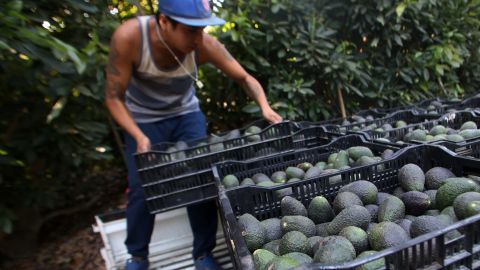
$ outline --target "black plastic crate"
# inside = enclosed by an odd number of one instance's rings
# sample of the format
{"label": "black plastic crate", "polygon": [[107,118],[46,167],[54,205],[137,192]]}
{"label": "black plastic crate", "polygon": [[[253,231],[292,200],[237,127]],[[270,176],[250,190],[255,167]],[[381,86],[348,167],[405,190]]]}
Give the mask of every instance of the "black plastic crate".
{"label": "black plastic crate", "polygon": [[[250,213],[260,220],[281,216],[280,198],[276,195],[275,191],[287,188],[291,188],[292,196],[307,206],[314,197],[320,195],[325,196],[331,203],[340,187],[354,181],[366,180],[375,184],[380,191],[390,193],[399,185],[397,177],[398,171],[403,165],[410,163],[418,164],[424,171],[436,166],[442,166],[450,169],[456,176],[467,175],[480,175],[480,161],[456,156],[440,147],[431,145],[420,145],[401,150],[402,152],[393,159],[384,161],[379,164],[353,168],[337,173],[307,180],[273,187],[261,187],[251,186],[238,189],[226,190],[220,187],[219,194],[219,202],[224,232],[231,254],[236,269],[254,269],[252,257],[247,247],[237,222],[237,217],[245,213]],[[402,245],[383,250],[372,256],[346,263],[332,265],[312,264],[299,267],[295,269],[354,269],[361,265],[384,256],[386,269],[478,269],[480,265],[480,214],[467,219],[460,221],[441,230],[429,233],[408,241]],[[445,234],[456,229],[460,229],[462,235],[452,240],[447,240]],[[342,182],[334,185],[329,185],[329,178],[338,175],[342,176]]]}
{"label": "black plastic crate", "polygon": [[393,126],[396,121],[403,120],[410,124],[414,124],[433,120],[439,118],[439,115],[418,114],[416,111],[410,110],[397,111],[399,112],[392,113],[385,117],[361,123],[345,125],[324,125],[325,130],[333,135],[339,136],[346,134],[353,131],[355,128],[364,129],[368,126],[375,124],[378,128],[385,124],[389,124]]}
{"label": "black plastic crate", "polygon": [[148,156],[142,155],[142,158],[152,158],[146,164],[136,156],[138,167],[137,171],[142,186],[145,193],[148,207],[151,213],[155,213],[162,212],[216,198],[218,193],[215,186],[211,169],[212,164],[225,160],[246,160],[283,152],[290,151],[293,149],[293,141],[291,136],[264,141],[213,153],[198,156],[167,163],[155,162],[155,156]]}
{"label": "black plastic crate", "polygon": [[[218,186],[225,175],[234,174],[240,180],[249,177],[257,173],[262,173],[269,175],[280,170],[284,170],[290,166],[295,166],[303,162],[309,162],[313,164],[317,162],[327,160],[329,155],[333,152],[346,149],[353,146],[365,146],[370,148],[375,155],[381,155],[386,149],[390,149],[396,151],[400,149],[399,147],[394,147],[366,141],[361,135],[348,135],[336,139],[327,144],[308,149],[271,156],[249,161],[227,161],[216,163],[213,167],[215,182]],[[237,187],[241,189],[242,187]]]}
{"label": "black plastic crate", "polygon": [[331,134],[327,132],[323,126],[311,126],[313,127],[304,128],[298,131],[291,135],[295,151],[296,150],[306,148],[310,148],[330,143],[334,139],[338,137]]}
{"label": "black plastic crate", "polygon": [[440,141],[436,144],[444,146],[459,155],[464,156],[476,158],[476,159],[480,159],[480,138],[474,138],[474,139],[463,141],[465,142],[456,142],[458,143],[447,141]]}
{"label": "black plastic crate", "polygon": [[[397,144],[396,141],[403,141],[404,136],[409,132],[419,128],[429,130],[437,125],[441,125],[455,129],[459,129],[464,122],[471,121],[475,122],[476,124],[480,126],[480,117],[476,116],[476,114],[470,111],[459,111],[445,114],[436,120],[432,120],[427,122],[416,124],[409,125],[405,127],[393,129],[388,131],[379,132],[371,130],[358,132],[354,132],[354,134],[358,133],[363,135],[366,139],[393,146],[402,146],[404,147],[413,144],[422,144],[426,143],[437,144],[444,141],[439,141],[425,142],[417,141],[405,142],[402,144]],[[391,141],[390,143],[386,142],[376,141],[381,138],[385,138]]]}
{"label": "black plastic crate", "polygon": [[[209,138],[202,138],[185,142],[188,146],[188,148],[181,150],[169,151],[170,147],[175,146],[176,143],[170,142],[164,142],[152,146],[152,150],[148,152],[134,155],[137,162],[137,168],[145,168],[150,166],[154,166],[159,164],[173,162],[188,158],[192,158],[198,156],[211,154],[234,148],[243,146],[254,143],[254,139],[257,140],[263,141],[275,138],[285,137],[298,130],[297,126],[294,122],[286,121],[279,123],[270,125],[264,120],[259,120],[239,130],[242,134],[249,126],[255,125],[263,129],[260,133],[244,136],[238,138],[216,142],[209,142]],[[226,135],[227,132],[219,135]]]}

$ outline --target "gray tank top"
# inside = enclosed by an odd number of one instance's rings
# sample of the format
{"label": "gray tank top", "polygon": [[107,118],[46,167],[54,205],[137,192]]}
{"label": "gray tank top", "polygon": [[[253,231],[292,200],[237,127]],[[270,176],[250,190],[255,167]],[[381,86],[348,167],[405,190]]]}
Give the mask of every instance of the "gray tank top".
{"label": "gray tank top", "polygon": [[138,17],[141,35],[141,57],[140,64],[132,71],[132,75],[125,96],[125,103],[133,118],[138,123],[149,123],[181,115],[200,110],[198,100],[195,95],[194,80],[185,72],[188,71],[192,76],[196,77],[195,56],[193,51],[184,58],[182,65],[185,67],[186,71],[180,66],[172,69],[163,69],[157,66],[152,57],[150,43],[148,35],[149,31],[148,20],[152,17],[148,16]]}

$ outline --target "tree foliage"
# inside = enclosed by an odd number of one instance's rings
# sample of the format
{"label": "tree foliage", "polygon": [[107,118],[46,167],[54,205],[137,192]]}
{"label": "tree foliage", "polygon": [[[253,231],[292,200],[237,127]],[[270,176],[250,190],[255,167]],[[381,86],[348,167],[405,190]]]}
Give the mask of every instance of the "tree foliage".
{"label": "tree foliage", "polygon": [[[229,22],[224,26],[216,29],[216,34],[243,66],[258,78],[266,88],[273,107],[281,112],[287,119],[305,119],[318,120],[339,114],[337,91],[343,92],[348,112],[352,113],[360,108],[371,107],[383,107],[409,103],[433,96],[450,97],[459,97],[479,89],[480,1],[428,0],[415,0],[396,1],[392,0],[372,1],[342,0],[338,1],[276,0],[263,1],[253,0],[249,1],[226,1],[222,3],[221,14]],[[228,82],[221,84],[216,79],[214,92],[236,91]]]}

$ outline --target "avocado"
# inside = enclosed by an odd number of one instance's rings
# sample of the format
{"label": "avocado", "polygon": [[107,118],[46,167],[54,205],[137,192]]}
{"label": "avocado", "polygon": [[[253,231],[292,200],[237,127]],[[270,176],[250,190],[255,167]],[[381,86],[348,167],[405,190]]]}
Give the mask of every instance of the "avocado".
{"label": "avocado", "polygon": [[438,189],[444,182],[447,178],[455,177],[455,176],[449,169],[441,167],[436,167],[429,169],[425,174],[425,184],[427,189]]}
{"label": "avocado", "polygon": [[461,194],[456,197],[453,203],[453,206],[456,217],[460,219],[464,219],[470,216],[470,212],[469,214],[468,211],[472,209],[467,209],[467,206],[470,202],[475,201],[480,201],[480,193],[476,192],[467,192],[462,194]]}
{"label": "avocado", "polygon": [[373,158],[374,157],[360,156],[362,157],[358,158],[354,165],[357,166],[364,166],[377,163],[379,161]]}
{"label": "avocado", "polygon": [[250,251],[252,252],[262,247],[265,243],[266,235],[265,230],[258,220],[250,214],[247,213],[242,215],[238,218],[238,223],[247,246]]}
{"label": "avocado", "polygon": [[403,166],[398,172],[398,179],[401,187],[406,191],[423,191],[425,183],[425,176],[421,168],[415,164],[410,163]]}
{"label": "avocado", "polygon": [[364,251],[368,249],[369,246],[368,241],[368,236],[366,232],[362,229],[354,226],[350,226],[346,227],[340,231],[339,236],[343,236],[344,237],[350,241],[354,247],[356,254],[359,254]]}
{"label": "avocado", "polygon": [[394,154],[395,152],[394,151],[390,149],[387,149],[383,151],[381,155],[382,160],[385,160],[391,158]]}
{"label": "avocado", "polygon": [[279,247],[281,239],[277,239],[269,242],[264,245],[263,245],[262,249],[268,250],[269,251],[278,256],[280,256]]}
{"label": "avocado", "polygon": [[320,167],[314,166],[315,167],[311,167],[306,173],[305,172],[304,179],[308,179],[318,177],[322,173],[322,169]]}
{"label": "avocado", "polygon": [[[354,269],[356,270],[374,270],[383,269],[385,266],[385,260],[383,257],[376,260],[371,261],[361,265]],[[358,255],[357,258],[358,259],[369,257],[379,252],[371,250],[370,250],[366,251],[365,251]]]}
{"label": "avocado", "polygon": [[241,137],[240,131],[238,129],[234,129],[230,131],[225,135],[223,136],[223,140],[231,140],[236,139]]}
{"label": "avocado", "polygon": [[370,205],[365,205],[365,208],[369,211],[371,218],[372,221],[377,221],[378,219],[378,210],[379,206],[374,204],[368,204]]}
{"label": "avocado", "polygon": [[325,197],[321,196],[316,196],[318,197],[313,198],[308,207],[308,217],[316,224],[318,224],[331,221],[334,217],[334,213],[328,201]]}
{"label": "avocado", "polygon": [[266,269],[267,265],[276,257],[278,257],[275,254],[267,250],[263,249],[258,249],[253,252],[253,259],[255,267],[255,269]]}
{"label": "avocado", "polygon": [[325,237],[329,235],[328,233],[328,229],[327,229],[330,222],[324,222],[326,223],[321,223],[316,225],[316,236],[318,236]]}
{"label": "avocado", "polygon": [[342,192],[338,193],[333,202],[333,208],[335,213],[339,213],[346,208],[350,206],[355,205],[363,206],[363,204],[360,198],[354,193],[345,191],[346,192]]}
{"label": "avocado", "polygon": [[240,184],[240,186],[255,185],[255,182],[250,178],[244,178]]}
{"label": "avocado", "polygon": [[327,164],[327,163],[323,161],[320,161],[316,163],[314,167],[317,167],[321,169],[322,170],[324,170],[326,168]]}
{"label": "avocado", "polygon": [[313,164],[312,164],[308,162],[304,162],[299,164],[296,166],[305,172],[309,170],[309,169],[313,167]]}
{"label": "avocado", "polygon": [[222,180],[222,182],[223,186],[227,189],[234,187],[239,186],[239,181],[235,175],[233,175],[229,174],[231,175],[226,175]]}
{"label": "avocado", "polygon": [[444,208],[441,212],[440,214],[442,215],[446,215],[450,216],[450,217],[453,222],[457,222],[458,220],[457,215],[456,217],[455,211],[453,206],[449,206],[449,207]]}
{"label": "avocado", "polygon": [[309,243],[311,252],[311,254],[314,254],[316,251],[316,247],[318,247],[317,243],[318,244],[324,237],[320,236],[314,236],[309,238],[308,239]]}
{"label": "avocado", "polygon": [[380,205],[378,211],[378,220],[379,222],[388,221],[393,221],[404,218],[405,214],[405,206],[403,202],[403,201],[396,197],[392,196],[383,201]]}
{"label": "avocado", "polygon": [[365,207],[357,205],[353,205],[347,208],[342,211],[328,224],[327,229],[329,235],[336,235],[344,228],[350,226],[354,226],[359,227],[365,230],[370,222],[371,220],[370,213]]}
{"label": "avocado", "polygon": [[403,218],[405,219],[400,219],[395,221],[395,223],[399,225],[407,234],[409,237],[410,235],[410,229],[412,221],[412,220],[407,219]]}
{"label": "avocado", "polygon": [[333,163],[333,167],[336,169],[338,169],[348,165],[349,163],[349,157],[348,153],[344,150],[342,150],[338,152],[335,159]]}
{"label": "avocado", "polygon": [[480,201],[471,201],[467,204],[466,209],[466,216],[469,217],[476,215],[480,213]]}
{"label": "avocado", "polygon": [[379,205],[386,199],[393,196],[393,195],[383,192],[378,192],[377,195],[377,199],[375,203],[378,205]]}
{"label": "avocado", "polygon": [[458,195],[471,191],[477,192],[480,191],[480,187],[477,183],[472,180],[468,178],[448,178],[442,186],[437,190],[436,201],[436,205],[439,210],[443,210],[446,206],[451,206]]}
{"label": "avocado", "polygon": [[288,178],[289,179],[296,178],[303,179],[305,174],[305,172],[301,169],[297,167],[288,167],[285,172]]}
{"label": "avocado", "polygon": [[286,196],[282,198],[281,203],[281,207],[282,215],[285,216],[291,216],[296,215],[307,216],[307,210],[303,204],[299,201],[289,196]]}
{"label": "avocado", "polygon": [[[337,175],[329,177],[329,184],[330,186],[335,185],[341,183],[342,179],[341,173],[340,175]],[[324,169],[326,170],[322,171],[321,176],[325,175],[330,174],[338,173],[340,171],[336,169]]]}
{"label": "avocado", "polygon": [[265,240],[267,242],[274,241],[272,240],[280,239],[282,235],[283,235],[279,218],[272,218],[261,221],[260,223],[264,228],[266,233]]}
{"label": "avocado", "polygon": [[377,224],[369,231],[368,236],[369,243],[372,248],[377,251],[380,251],[384,249],[402,244],[411,239],[402,227],[395,223],[389,221],[385,221]]}
{"label": "avocado", "polygon": [[449,134],[451,135],[447,135],[446,138],[448,141],[457,142],[461,142],[465,140],[461,135],[457,134]]}
{"label": "avocado", "polygon": [[339,192],[343,192],[346,191],[351,192],[355,194],[359,197],[363,204],[373,204],[375,203],[377,199],[378,189],[374,184],[368,181],[363,180],[359,180],[354,182],[353,182],[346,185],[341,188],[340,188]]}
{"label": "avocado", "polygon": [[474,138],[480,136],[480,130],[474,129],[467,129],[459,132],[459,135],[463,137],[465,139],[469,139]]}
{"label": "avocado", "polygon": [[311,257],[306,254],[298,252],[292,252],[284,255],[282,256],[284,257],[288,257],[294,259],[299,265],[308,264],[312,262],[313,260]]}
{"label": "avocado", "polygon": [[461,127],[460,128],[461,131],[466,130],[477,129],[477,126],[475,122],[471,121],[466,121],[468,122],[463,123]]}
{"label": "avocado", "polygon": [[440,215],[440,211],[437,209],[430,209],[432,210],[427,210],[424,214],[424,215],[431,216],[436,216]]}
{"label": "avocado", "polygon": [[265,181],[257,183],[257,186],[262,187],[271,187],[277,185],[273,182],[271,181]]}
{"label": "avocado", "polygon": [[291,231],[284,234],[280,241],[279,248],[280,254],[282,255],[293,252],[299,252],[307,254],[310,252],[310,247],[308,239],[304,234],[298,231]]}
{"label": "avocado", "polygon": [[361,157],[363,156],[372,157],[374,156],[373,152],[367,147],[363,146],[354,146],[347,149],[348,155],[350,157],[356,161],[357,160]]}
{"label": "avocado", "polygon": [[281,256],[277,256],[269,263],[265,269],[272,270],[286,270],[294,268],[300,265],[297,261],[289,257]]}
{"label": "avocado", "polygon": [[260,133],[263,130],[260,127],[253,125],[249,127],[244,131],[244,135],[248,136],[249,135]]}
{"label": "avocado", "polygon": [[316,227],[313,221],[306,217],[297,215],[298,216],[286,216],[282,217],[281,221],[281,225],[282,231],[284,234],[288,232],[294,231],[298,231],[305,235],[307,237],[311,237],[316,235]]}
{"label": "avocado", "polygon": [[262,173],[258,173],[256,174],[251,177],[252,179],[257,185],[262,182],[271,182],[271,179],[266,175]]}
{"label": "avocado", "polygon": [[317,251],[314,257],[314,262],[328,264],[338,263],[352,261],[355,257],[355,250],[351,242],[344,237],[340,236],[330,236],[323,239],[320,243]]}
{"label": "avocado", "polygon": [[248,134],[246,138],[249,143],[256,142],[262,141],[261,140],[261,136],[256,134]]}
{"label": "avocado", "polygon": [[407,123],[405,121],[401,120],[400,120],[396,122],[395,125],[396,128],[399,128],[407,126]]}
{"label": "avocado", "polygon": [[400,197],[403,202],[405,206],[406,213],[412,215],[420,215],[422,214],[430,208],[431,201],[430,198],[427,194],[417,191],[410,191],[401,195],[401,197]]}
{"label": "avocado", "polygon": [[333,164],[336,158],[337,154],[338,153],[333,153],[329,155],[327,159],[327,164]]}
{"label": "avocado", "polygon": [[427,190],[423,192],[430,198],[430,205],[429,209],[436,209],[436,203],[435,205],[436,197],[437,190]]}
{"label": "avocado", "polygon": [[441,125],[437,125],[435,126],[431,129],[429,133],[430,133],[430,135],[434,136],[442,134],[446,134],[447,132],[447,130],[445,126]]}
{"label": "avocado", "polygon": [[426,141],[427,139],[427,134],[425,130],[419,129],[417,129],[411,132],[410,140],[422,141]]}
{"label": "avocado", "polygon": [[447,135],[443,134],[438,134],[440,135],[435,135],[432,139],[432,141],[446,140],[447,139]]}
{"label": "avocado", "polygon": [[277,171],[273,173],[271,177],[271,180],[276,183],[284,183],[288,180],[287,177],[286,173],[283,171]]}
{"label": "avocado", "polygon": [[420,216],[414,219],[411,225],[410,230],[411,237],[414,238],[427,233],[439,230],[445,227],[445,224],[439,221],[439,219],[435,216],[429,216],[423,215],[425,216]]}

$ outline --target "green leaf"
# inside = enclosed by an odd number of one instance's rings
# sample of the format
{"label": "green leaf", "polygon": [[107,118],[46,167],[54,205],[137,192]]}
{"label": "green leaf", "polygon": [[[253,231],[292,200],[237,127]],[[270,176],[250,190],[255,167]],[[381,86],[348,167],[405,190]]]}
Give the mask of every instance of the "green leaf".
{"label": "green leaf", "polygon": [[81,74],[85,71],[87,65],[86,61],[86,57],[81,54],[80,52],[70,45],[56,38],[53,38],[54,42],[54,48],[51,49],[57,49],[62,51],[65,52],[74,63],[78,73]]}
{"label": "green leaf", "polygon": [[278,11],[279,11],[281,7],[280,4],[274,4],[271,8],[272,13],[278,13]]}
{"label": "green leaf", "polygon": [[62,97],[58,99],[58,100],[52,107],[50,112],[48,116],[47,115],[46,123],[49,124],[56,118],[60,115],[65,106],[67,102],[67,98],[66,97]]}
{"label": "green leaf", "polygon": [[7,43],[2,40],[0,40],[0,49],[6,50],[10,50],[11,48]]}
{"label": "green leaf", "polygon": [[408,5],[404,2],[401,3],[397,6],[395,10],[396,12],[397,17],[400,18],[403,14],[407,6]]}

